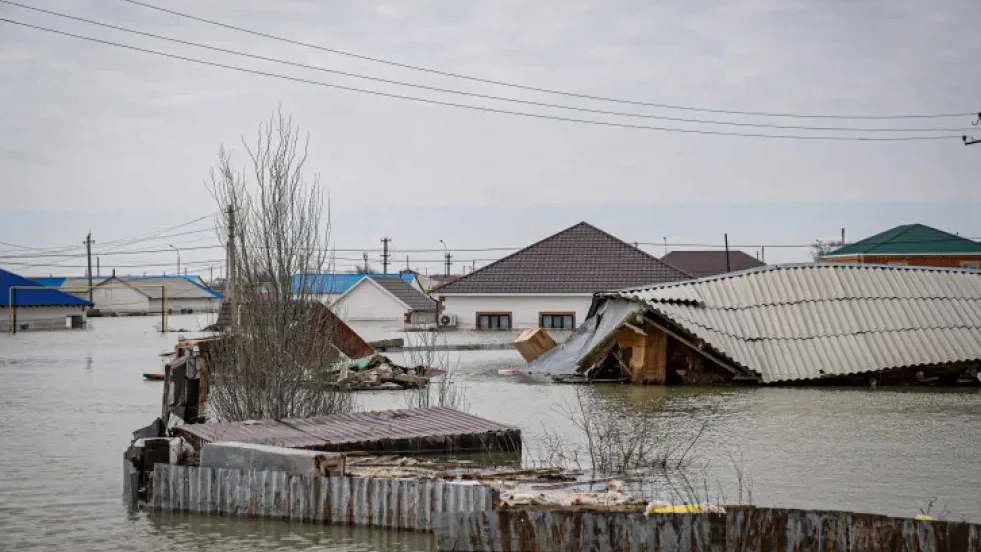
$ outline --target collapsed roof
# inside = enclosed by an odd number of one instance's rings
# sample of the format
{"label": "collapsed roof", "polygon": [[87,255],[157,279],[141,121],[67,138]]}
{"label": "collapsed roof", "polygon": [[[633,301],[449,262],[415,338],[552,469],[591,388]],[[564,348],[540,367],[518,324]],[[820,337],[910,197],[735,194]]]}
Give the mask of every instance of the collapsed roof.
{"label": "collapsed roof", "polygon": [[592,312],[611,300],[643,304],[647,314],[699,341],[727,362],[758,375],[763,383],[809,380],[918,366],[929,366],[981,360],[981,273],[976,271],[899,266],[838,264],[812,264],[769,266],[693,281],[640,287],[598,294]]}

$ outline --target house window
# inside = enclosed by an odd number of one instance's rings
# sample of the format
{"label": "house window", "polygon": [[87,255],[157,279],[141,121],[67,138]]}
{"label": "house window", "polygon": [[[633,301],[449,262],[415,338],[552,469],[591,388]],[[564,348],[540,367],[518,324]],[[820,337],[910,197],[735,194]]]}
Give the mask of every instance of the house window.
{"label": "house window", "polygon": [[981,269],[981,261],[962,261],[959,265],[963,268]]}
{"label": "house window", "polygon": [[477,329],[512,329],[512,322],[511,313],[477,313]]}
{"label": "house window", "polygon": [[540,313],[539,326],[544,329],[561,330],[571,330],[575,329],[575,313]]}

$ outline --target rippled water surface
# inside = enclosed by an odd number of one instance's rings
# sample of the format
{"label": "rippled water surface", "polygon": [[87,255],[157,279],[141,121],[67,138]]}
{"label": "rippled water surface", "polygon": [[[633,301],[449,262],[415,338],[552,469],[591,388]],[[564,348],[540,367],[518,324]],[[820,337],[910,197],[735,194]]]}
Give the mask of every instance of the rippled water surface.
{"label": "rippled water surface", "polygon": [[[433,540],[429,535],[255,520],[130,512],[122,500],[121,458],[133,429],[150,423],[160,410],[160,382],[143,382],[141,373],[161,371],[159,353],[172,347],[177,335],[156,333],[152,318],[94,319],[89,330],[0,335],[0,549],[7,550],[363,550],[408,551],[433,549]],[[912,516],[932,498],[937,498],[933,512],[951,518],[981,521],[981,482],[976,468],[981,446],[981,396],[976,391],[729,388],[717,389],[600,386],[582,389],[588,402],[625,420],[653,413],[665,438],[683,442],[706,426],[695,452],[713,489],[734,486],[733,458],[752,480],[753,502],[764,505],[855,510]],[[510,350],[449,353],[457,368],[471,413],[520,426],[532,445],[545,427],[573,444],[582,440],[565,413],[575,403],[576,387],[529,382],[497,375],[497,369],[521,365],[520,357]],[[394,408],[406,406],[406,397],[400,393],[359,394],[362,408]],[[503,340],[507,335],[478,336],[457,331],[450,341]],[[197,329],[203,322],[192,317],[172,317],[171,327]],[[370,338],[391,336],[383,326],[357,328]]]}

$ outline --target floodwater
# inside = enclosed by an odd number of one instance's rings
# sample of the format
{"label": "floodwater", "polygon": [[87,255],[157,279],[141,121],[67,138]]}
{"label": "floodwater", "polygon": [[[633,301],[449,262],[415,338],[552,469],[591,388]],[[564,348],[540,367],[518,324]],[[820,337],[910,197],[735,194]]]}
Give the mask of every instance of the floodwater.
{"label": "floodwater", "polygon": [[[732,503],[738,470],[745,474],[743,490],[751,490],[754,504],[770,506],[840,509],[912,516],[934,499],[933,515],[981,522],[981,480],[976,469],[981,443],[981,395],[973,390],[904,390],[733,388],[643,388],[615,385],[583,387],[537,383],[498,375],[497,370],[523,364],[514,351],[447,352],[465,392],[466,405],[471,413],[521,427],[533,452],[544,428],[574,446],[584,441],[567,414],[577,408],[577,389],[588,404],[628,422],[650,415],[666,441],[686,444],[704,428],[692,452],[705,486],[724,491]],[[171,348],[177,335],[157,333],[153,318],[93,319],[88,330],[22,333],[15,336],[0,335],[0,550],[246,550],[412,551],[433,549],[433,537],[415,533],[188,515],[168,515],[130,511],[122,500],[122,454],[133,432],[159,415],[161,383],[143,381],[141,373],[161,371],[159,353]],[[408,395],[397,392],[358,394],[361,408],[397,408],[407,405]],[[450,342],[509,339],[507,335],[448,333]],[[173,316],[170,327],[198,329],[207,321],[189,316]],[[356,327],[371,339],[392,336],[389,327]]]}

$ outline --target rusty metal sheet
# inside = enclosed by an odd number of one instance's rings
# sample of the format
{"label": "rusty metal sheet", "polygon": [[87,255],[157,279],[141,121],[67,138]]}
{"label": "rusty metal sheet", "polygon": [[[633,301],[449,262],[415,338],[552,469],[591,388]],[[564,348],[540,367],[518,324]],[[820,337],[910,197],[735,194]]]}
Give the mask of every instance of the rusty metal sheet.
{"label": "rusty metal sheet", "polygon": [[194,436],[205,442],[229,441],[297,448],[313,448],[325,450],[344,450],[346,445],[377,443],[383,441],[430,440],[448,440],[448,449],[464,447],[454,445],[453,441],[466,436],[478,437],[488,434],[504,433],[514,440],[515,448],[520,449],[520,430],[449,408],[423,408],[342,414],[304,419],[269,420],[215,424],[189,424],[175,428],[178,432]]}
{"label": "rusty metal sheet", "polygon": [[559,510],[543,511],[521,510],[481,511],[466,513],[448,513],[440,516],[436,528],[438,548],[445,551],[553,552],[568,550],[589,550],[599,552],[784,552],[892,552],[906,550],[920,552],[956,552],[981,550],[981,525],[958,522],[934,522],[834,511],[809,511],[763,508],[731,508],[724,514],[691,514],[646,516],[642,514]]}
{"label": "rusty metal sheet", "polygon": [[400,480],[356,477],[328,478],[264,471],[260,472],[157,464],[154,468],[152,493],[148,501],[151,508],[164,511],[254,517],[321,523],[363,525],[432,532],[439,515],[451,512],[463,513],[489,510],[493,508],[495,490],[483,485],[426,480]]}

